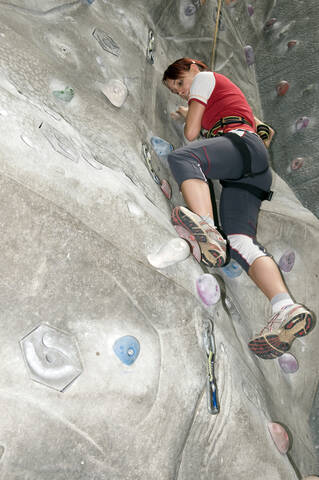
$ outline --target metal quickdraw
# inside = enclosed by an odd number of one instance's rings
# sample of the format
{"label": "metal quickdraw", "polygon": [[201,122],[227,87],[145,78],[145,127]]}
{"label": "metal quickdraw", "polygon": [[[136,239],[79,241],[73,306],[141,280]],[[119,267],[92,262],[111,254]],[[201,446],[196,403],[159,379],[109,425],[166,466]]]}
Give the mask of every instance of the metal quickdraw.
{"label": "metal quickdraw", "polygon": [[209,318],[204,325],[203,340],[207,358],[207,402],[208,410],[210,414],[215,415],[219,413],[219,405],[218,398],[217,385],[214,371],[215,357],[216,350],[215,347],[215,341],[213,331],[213,321]]}

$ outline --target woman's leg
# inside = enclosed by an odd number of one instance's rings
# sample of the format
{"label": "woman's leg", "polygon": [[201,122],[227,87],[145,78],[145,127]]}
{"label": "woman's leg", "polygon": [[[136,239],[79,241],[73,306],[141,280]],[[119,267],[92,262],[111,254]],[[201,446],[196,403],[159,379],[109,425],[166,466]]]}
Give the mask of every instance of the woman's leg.
{"label": "woman's leg", "polygon": [[272,258],[268,256],[264,256],[257,258],[249,268],[247,273],[254,282],[269,300],[273,299],[277,295],[280,293],[289,293],[285,285],[278,267]]}
{"label": "woman's leg", "polygon": [[203,216],[208,216],[213,218],[212,206],[210,192],[208,184],[202,180],[198,179],[190,179],[184,181],[181,185],[181,190],[184,199],[186,203],[190,210],[198,215]]}

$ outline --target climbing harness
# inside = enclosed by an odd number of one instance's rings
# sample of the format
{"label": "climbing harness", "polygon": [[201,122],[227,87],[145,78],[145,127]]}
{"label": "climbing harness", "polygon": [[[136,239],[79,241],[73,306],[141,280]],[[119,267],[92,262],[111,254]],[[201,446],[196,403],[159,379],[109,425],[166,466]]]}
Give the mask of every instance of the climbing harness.
{"label": "climbing harness", "polygon": [[246,124],[251,126],[251,125],[244,117],[236,116],[227,116],[229,117],[224,117],[217,121],[213,127],[208,131],[205,133],[206,138],[210,138],[219,134],[217,133],[219,132],[215,132],[215,130],[222,129],[224,126],[232,124]]}
{"label": "climbing harness", "polygon": [[257,133],[263,141],[267,140],[269,138],[270,134],[270,128],[268,125],[264,124],[261,124],[257,126]]}
{"label": "climbing harness", "polygon": [[219,413],[219,405],[217,391],[217,386],[214,369],[216,349],[215,348],[215,341],[213,331],[213,322],[211,318],[208,318],[204,325],[203,342],[205,349],[207,360],[207,404],[209,413],[214,415]]}

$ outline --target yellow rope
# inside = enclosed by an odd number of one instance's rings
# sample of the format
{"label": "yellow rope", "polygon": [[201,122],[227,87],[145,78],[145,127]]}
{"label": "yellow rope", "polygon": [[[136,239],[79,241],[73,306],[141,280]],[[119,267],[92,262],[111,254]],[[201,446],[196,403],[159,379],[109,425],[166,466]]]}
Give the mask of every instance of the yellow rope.
{"label": "yellow rope", "polygon": [[219,25],[221,9],[222,4],[222,0],[218,0],[218,6],[216,18],[216,22],[214,36],[212,53],[211,62],[211,70],[214,70],[215,56],[216,50],[217,40]]}

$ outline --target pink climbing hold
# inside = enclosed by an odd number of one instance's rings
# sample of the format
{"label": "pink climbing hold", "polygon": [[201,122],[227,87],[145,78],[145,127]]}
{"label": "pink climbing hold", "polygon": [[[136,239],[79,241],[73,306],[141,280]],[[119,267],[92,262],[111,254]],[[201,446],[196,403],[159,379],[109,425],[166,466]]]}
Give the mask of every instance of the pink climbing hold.
{"label": "pink climbing hold", "polygon": [[306,160],[302,157],[296,157],[296,158],[292,160],[291,165],[291,170],[296,170],[300,169],[303,165],[305,161]]}
{"label": "pink climbing hold", "polygon": [[271,18],[267,20],[264,26],[264,29],[267,30],[271,28],[277,21],[277,19],[275,18]]}
{"label": "pink climbing hold", "polygon": [[305,117],[301,117],[296,121],[295,126],[295,127],[297,131],[301,130],[305,128],[309,125],[310,119],[308,117],[304,116]]}
{"label": "pink climbing hold", "polygon": [[284,353],[283,355],[278,358],[278,362],[283,372],[289,374],[294,373],[299,369],[299,365],[297,359],[290,353]]}
{"label": "pink climbing hold", "polygon": [[290,49],[296,46],[297,42],[297,40],[291,40],[287,42],[287,45],[289,49]]}
{"label": "pink climbing hold", "polygon": [[251,17],[254,13],[254,9],[253,5],[249,4],[248,3],[247,9],[249,17],[250,15]]}
{"label": "pink climbing hold", "polygon": [[285,454],[286,454],[289,448],[289,438],[288,434],[283,426],[277,423],[271,422],[268,424],[268,428],[271,436],[276,446],[280,453]]}
{"label": "pink climbing hold", "polygon": [[189,243],[191,250],[191,252],[195,259],[200,263],[201,261],[201,251],[198,242],[196,241],[194,236],[183,227],[181,226],[175,225],[174,227],[178,235]]}
{"label": "pink climbing hold", "polygon": [[289,249],[284,252],[279,261],[278,264],[280,268],[283,272],[287,273],[291,271],[294,265],[295,261],[295,253],[293,250]]}
{"label": "pink climbing hold", "polygon": [[217,303],[220,298],[220,288],[218,283],[213,275],[209,274],[203,274],[197,279],[196,283],[197,291],[199,296],[205,305],[209,306]]}
{"label": "pink climbing hold", "polygon": [[253,46],[247,45],[244,48],[246,59],[247,65],[250,66],[254,64],[254,51],[252,47]]}
{"label": "pink climbing hold", "polygon": [[284,96],[287,92],[289,88],[289,84],[288,82],[283,80],[284,81],[280,81],[277,85],[276,88],[278,96]]}
{"label": "pink climbing hold", "polygon": [[161,182],[161,186],[160,187],[162,191],[168,200],[170,200],[172,195],[172,192],[171,187],[167,180],[163,179]]}

